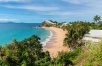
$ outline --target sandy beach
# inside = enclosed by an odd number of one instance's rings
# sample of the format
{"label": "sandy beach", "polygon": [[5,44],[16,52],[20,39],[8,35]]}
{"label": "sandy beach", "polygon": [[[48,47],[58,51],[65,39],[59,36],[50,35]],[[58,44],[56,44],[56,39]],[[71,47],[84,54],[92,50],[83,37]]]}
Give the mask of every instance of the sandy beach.
{"label": "sandy beach", "polygon": [[49,41],[45,44],[47,45],[43,47],[44,52],[45,50],[48,51],[49,51],[50,55],[52,58],[57,57],[58,53],[59,52],[64,51],[62,52],[69,51],[67,47],[63,46],[63,41],[65,37],[66,31],[63,31],[62,29],[54,27],[43,27],[51,31],[53,34],[52,39],[51,37],[50,41]]}

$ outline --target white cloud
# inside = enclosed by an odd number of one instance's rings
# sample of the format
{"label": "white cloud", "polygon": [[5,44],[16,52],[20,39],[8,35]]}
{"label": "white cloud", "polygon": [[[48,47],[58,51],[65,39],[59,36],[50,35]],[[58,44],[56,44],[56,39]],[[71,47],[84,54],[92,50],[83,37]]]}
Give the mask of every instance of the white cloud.
{"label": "white cloud", "polygon": [[67,2],[73,4],[78,4],[87,3],[89,1],[87,0],[63,0],[61,1]]}
{"label": "white cloud", "polygon": [[68,12],[64,11],[53,11],[51,12],[45,13],[45,15],[58,16],[68,16],[73,14],[75,13],[70,12],[66,11]]}
{"label": "white cloud", "polygon": [[12,19],[4,18],[0,18],[0,22],[3,21],[1,22],[13,21],[17,21],[19,19]]}
{"label": "white cloud", "polygon": [[[49,15],[54,16],[78,16],[78,17],[82,16],[86,17],[87,15],[87,17],[97,15],[95,14],[102,15],[102,7],[101,3],[102,5],[102,0],[60,0],[64,2],[63,3],[66,2],[71,4],[73,5],[68,5],[68,6],[69,7],[73,8],[73,10],[67,9],[68,8],[65,9],[63,8],[67,7],[67,6],[63,5],[61,5],[61,2],[60,4],[61,6],[61,7],[56,5],[55,7],[53,6],[49,6],[50,5],[52,4],[48,4],[48,6],[40,6],[35,6],[34,4],[26,5],[28,4],[24,5],[23,4],[21,5],[0,5],[1,6],[8,8],[17,9],[15,8],[20,9],[32,10],[37,12],[37,14],[45,16],[43,15],[47,15],[51,16]],[[0,2],[4,1],[5,2],[12,2],[10,1],[14,2],[13,1],[19,2],[23,1],[21,2],[31,1],[33,0],[0,0]],[[48,11],[46,13],[40,12],[42,11]],[[42,5],[44,4],[38,3]],[[73,7],[75,6],[76,4],[76,6],[77,7]],[[80,5],[82,6],[77,6],[78,5]],[[77,10],[74,9],[78,8]],[[64,11],[59,11],[62,10]]]}
{"label": "white cloud", "polygon": [[56,7],[44,6],[22,6],[17,8],[26,9],[32,10],[43,11],[47,11],[58,10],[60,8]]}
{"label": "white cloud", "polygon": [[0,2],[30,2],[32,0],[0,0]]}
{"label": "white cloud", "polygon": [[14,6],[10,5],[0,5],[1,6],[8,8],[12,8],[16,9],[14,8],[23,9],[31,10],[40,11],[50,11],[59,10],[59,8],[58,7],[46,6],[38,6],[26,5],[22,5],[20,6],[21,5],[17,6],[12,5]]}
{"label": "white cloud", "polygon": [[[73,11],[75,17],[76,16],[93,16],[97,14],[97,15],[101,15],[102,17],[102,0],[61,0],[64,2],[71,3],[69,4],[82,5],[77,7],[81,7],[81,9],[79,9],[76,11],[77,10]],[[72,13],[72,15],[73,15],[73,14]]]}
{"label": "white cloud", "polygon": [[80,4],[80,1],[78,0],[61,0],[63,1],[74,4]]}
{"label": "white cloud", "polygon": [[96,15],[94,14],[102,15],[102,0],[96,0],[92,1],[94,0],[89,0],[89,2],[88,2],[85,4],[84,4],[87,8],[88,9],[84,9],[83,12],[87,14],[90,14],[93,15],[91,14]]}

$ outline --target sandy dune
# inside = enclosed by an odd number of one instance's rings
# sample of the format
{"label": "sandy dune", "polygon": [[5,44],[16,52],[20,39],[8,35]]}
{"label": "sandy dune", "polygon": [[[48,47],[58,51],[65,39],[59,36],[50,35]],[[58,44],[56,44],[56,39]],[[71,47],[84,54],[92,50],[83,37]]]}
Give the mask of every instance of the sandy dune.
{"label": "sandy dune", "polygon": [[64,51],[68,51],[68,48],[64,46],[63,45],[63,41],[65,37],[66,32],[59,28],[51,27],[48,28],[46,27],[43,28],[47,28],[47,29],[52,31],[53,35],[53,36],[49,42],[47,42],[46,46],[43,47],[44,51],[46,49],[48,51],[49,51],[51,57],[53,58],[57,56],[58,54],[58,52]]}

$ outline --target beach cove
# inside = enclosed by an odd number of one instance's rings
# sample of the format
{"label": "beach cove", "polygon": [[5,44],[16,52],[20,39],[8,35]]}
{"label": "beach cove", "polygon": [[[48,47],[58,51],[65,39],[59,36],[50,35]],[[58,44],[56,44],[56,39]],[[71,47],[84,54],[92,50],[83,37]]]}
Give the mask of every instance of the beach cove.
{"label": "beach cove", "polygon": [[48,42],[47,41],[45,46],[43,46],[43,50],[45,51],[49,51],[50,56],[53,58],[57,57],[58,53],[58,52],[62,52],[63,51],[64,52],[69,51],[68,48],[68,47],[63,46],[63,41],[65,37],[66,31],[63,31],[62,29],[54,27],[42,27],[51,31],[53,35],[52,36]]}

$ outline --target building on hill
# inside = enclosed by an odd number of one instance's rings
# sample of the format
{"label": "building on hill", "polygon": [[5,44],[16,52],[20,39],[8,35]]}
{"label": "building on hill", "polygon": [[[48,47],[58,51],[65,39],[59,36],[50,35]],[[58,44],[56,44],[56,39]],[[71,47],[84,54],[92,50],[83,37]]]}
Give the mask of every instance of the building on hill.
{"label": "building on hill", "polygon": [[81,40],[87,41],[91,41],[96,43],[100,41],[102,38],[102,30],[90,30],[89,34],[85,34],[84,38]]}
{"label": "building on hill", "polygon": [[62,23],[61,27],[66,26],[70,23],[63,22],[65,23]]}
{"label": "building on hill", "polygon": [[50,21],[51,20],[45,20],[44,22],[52,24],[56,24],[55,23]]}

